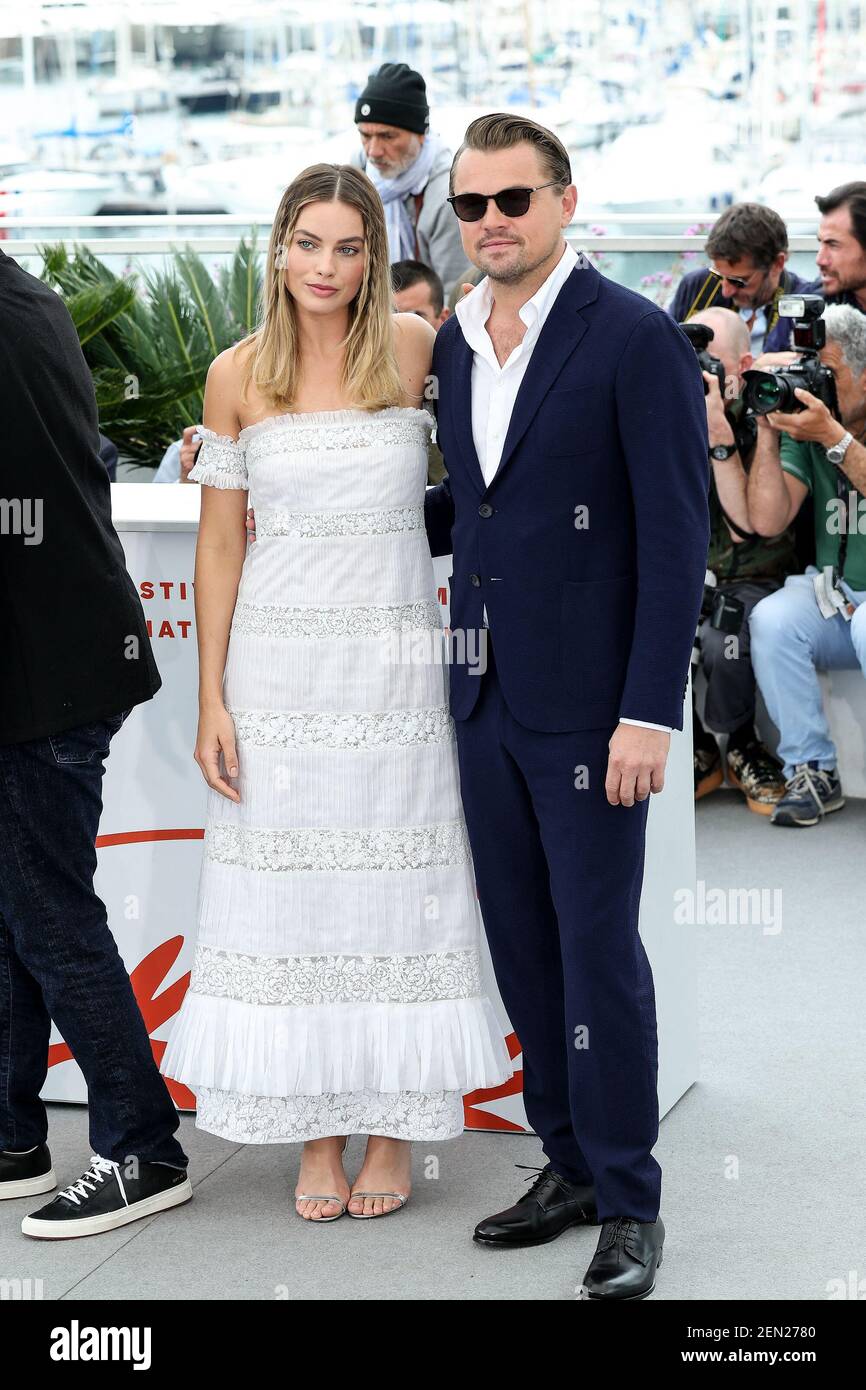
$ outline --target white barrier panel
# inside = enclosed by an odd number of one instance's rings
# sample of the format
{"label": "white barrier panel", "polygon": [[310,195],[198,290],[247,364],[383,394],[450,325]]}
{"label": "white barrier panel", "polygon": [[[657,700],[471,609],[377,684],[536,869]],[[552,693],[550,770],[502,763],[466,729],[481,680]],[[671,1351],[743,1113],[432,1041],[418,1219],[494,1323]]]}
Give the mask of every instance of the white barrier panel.
{"label": "white barrier panel", "polygon": [[[191,970],[207,789],[193,756],[197,723],[197,660],[193,590],[194,555],[200,493],[195,485],[123,484],[112,485],[113,519],[125,550],[127,566],[142,600],[163,685],[154,699],[136,707],[112,742],[106,768],[96,883],[151,1037],[155,1058],[160,1059]],[[659,1104],[664,1115],[697,1077],[697,1034],[693,929],[675,921],[676,892],[694,889],[695,864],[690,722],[673,737],[664,792],[652,798],[648,823],[646,864],[641,905],[641,932],[654,971],[659,1029]],[[514,1132],[527,1129],[521,1094],[520,1052],[500,999],[485,948],[485,981],[517,1067],[516,1076],[502,1087],[465,1097],[467,1128]],[[55,1029],[52,1037],[44,1099],[86,1101],[84,1079]],[[446,621],[448,560],[433,561]],[[194,1109],[194,1095],[184,1086],[168,1081],[174,1100],[181,1109]]]}
{"label": "white barrier panel", "polygon": [[838,753],[838,768],[845,796],[857,798],[866,796],[866,681],[860,668],[819,671],[819,681],[831,734]]}

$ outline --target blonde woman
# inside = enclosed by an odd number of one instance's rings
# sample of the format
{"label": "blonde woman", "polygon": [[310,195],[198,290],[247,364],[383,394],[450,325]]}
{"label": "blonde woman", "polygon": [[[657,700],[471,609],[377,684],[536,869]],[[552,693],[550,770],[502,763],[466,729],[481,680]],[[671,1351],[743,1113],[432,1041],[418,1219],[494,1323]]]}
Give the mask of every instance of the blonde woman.
{"label": "blonde woman", "polygon": [[[200,714],[195,756],[209,787],[192,979],[160,1067],[197,1093],[197,1126],[239,1143],[304,1143],[295,1210],[310,1221],[386,1215],[404,1206],[410,1192],[410,1141],[450,1139],[463,1129],[463,1093],[501,1083],[513,1071],[479,976],[480,920],[461,804],[440,617],[423,512],[431,415],[423,404],[435,331],[416,315],[393,313],[383,204],[367,175],[350,165],[317,164],[300,173],[282,196],[268,249],[260,326],[250,337],[215,359],[208,372],[200,453],[190,478],[203,484],[195,572]],[[353,1133],[368,1136],[363,1162],[351,1188],[343,1167],[344,1146]],[[256,514],[256,544],[245,550],[247,497]]]}

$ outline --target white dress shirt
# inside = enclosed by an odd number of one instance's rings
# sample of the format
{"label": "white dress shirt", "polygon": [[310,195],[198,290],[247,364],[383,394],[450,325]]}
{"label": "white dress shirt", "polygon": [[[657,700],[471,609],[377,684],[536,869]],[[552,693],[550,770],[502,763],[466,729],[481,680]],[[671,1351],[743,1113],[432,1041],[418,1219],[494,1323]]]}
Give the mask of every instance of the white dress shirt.
{"label": "white dress shirt", "polygon": [[[472,291],[456,303],[455,310],[464,338],[473,352],[471,375],[471,408],[473,441],[485,482],[489,485],[497,471],[517,394],[542,327],[559,291],[581,259],[568,242],[564,242],[562,252],[554,268],[532,297],[519,307],[519,316],[527,328],[524,337],[500,367],[486,324],[493,307],[493,295],[489,279],[486,275]],[[620,719],[625,723],[671,732],[671,727],[632,719]],[[486,606],[483,621],[487,625]]]}

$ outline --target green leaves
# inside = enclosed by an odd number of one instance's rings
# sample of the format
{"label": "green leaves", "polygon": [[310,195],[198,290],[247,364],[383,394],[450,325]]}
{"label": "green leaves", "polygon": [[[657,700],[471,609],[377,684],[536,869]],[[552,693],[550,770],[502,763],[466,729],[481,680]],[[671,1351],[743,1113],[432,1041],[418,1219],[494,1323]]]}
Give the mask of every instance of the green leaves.
{"label": "green leaves", "polygon": [[135,298],[135,284],[128,280],[117,282],[105,288],[94,286],[82,289],[65,300],[82,345],[100,333],[122,313],[131,311]]}
{"label": "green leaves", "polygon": [[253,331],[256,326],[257,308],[262,279],[258,264],[254,235],[249,244],[242,240],[229,267],[221,266],[219,271],[221,296],[233,321],[244,326],[244,335]]}
{"label": "green leaves", "polygon": [[41,245],[42,279],[61,294],[69,310],[93,376],[102,431],[115,442],[122,459],[155,468],[169,444],[179,439],[184,427],[201,421],[205,380],[211,360],[255,329],[262,277],[254,233],[249,243],[242,237],[229,264],[219,266],[215,280],[191,245],[171,250],[160,269],[144,268],[117,276],[88,249],[75,245],[71,256],[64,245]]}

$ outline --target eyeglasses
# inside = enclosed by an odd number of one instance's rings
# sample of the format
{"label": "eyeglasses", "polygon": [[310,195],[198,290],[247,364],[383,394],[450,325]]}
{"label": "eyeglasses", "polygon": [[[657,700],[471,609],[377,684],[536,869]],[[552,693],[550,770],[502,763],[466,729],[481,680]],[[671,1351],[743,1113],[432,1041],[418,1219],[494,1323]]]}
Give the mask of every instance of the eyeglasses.
{"label": "eyeglasses", "polygon": [[486,212],[488,203],[492,198],[501,213],[508,217],[519,217],[526,214],[530,206],[531,194],[542,188],[561,185],[561,179],[534,187],[513,187],[504,189],[492,195],[485,195],[478,193],[464,193],[449,196],[447,200],[460,220],[471,222],[481,220]]}
{"label": "eyeglasses", "polygon": [[718,271],[713,265],[707,266],[711,272],[727,283],[737,288],[743,289],[747,287],[757,273],[766,274],[768,267],[756,267],[746,278],[724,274]]}

